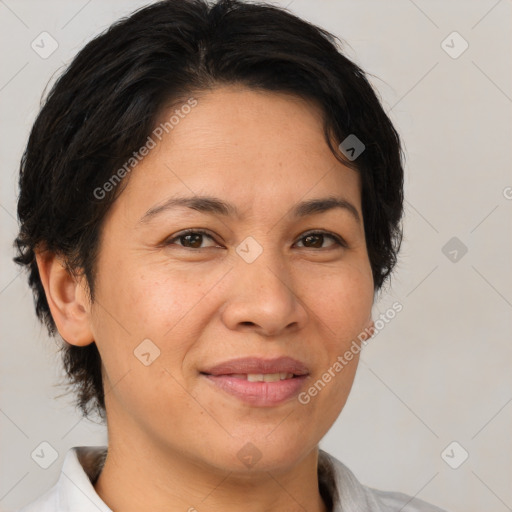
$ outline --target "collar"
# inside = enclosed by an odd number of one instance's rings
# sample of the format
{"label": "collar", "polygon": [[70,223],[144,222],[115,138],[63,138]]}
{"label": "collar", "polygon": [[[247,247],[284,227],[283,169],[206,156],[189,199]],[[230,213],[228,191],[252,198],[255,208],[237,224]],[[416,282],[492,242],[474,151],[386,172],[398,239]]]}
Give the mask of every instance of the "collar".
{"label": "collar", "polygon": [[[55,487],[47,493],[47,498],[54,491],[56,508],[60,511],[85,512],[113,512],[110,508],[104,503],[96,492],[93,486],[102,470],[107,454],[108,446],[77,446],[69,449],[64,460],[60,477]],[[362,485],[348,468],[333,456],[319,448],[318,465],[318,475],[320,492],[327,505],[329,512],[370,512],[382,510],[375,496],[370,489]]]}

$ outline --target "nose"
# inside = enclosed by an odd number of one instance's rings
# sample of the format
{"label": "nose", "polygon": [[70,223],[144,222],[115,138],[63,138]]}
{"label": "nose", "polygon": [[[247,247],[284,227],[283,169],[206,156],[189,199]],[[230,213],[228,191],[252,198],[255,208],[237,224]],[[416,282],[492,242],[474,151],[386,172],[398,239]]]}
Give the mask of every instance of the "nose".
{"label": "nose", "polygon": [[304,301],[298,294],[297,285],[287,267],[283,264],[278,255],[272,254],[270,250],[264,250],[260,256],[252,263],[248,263],[240,257],[235,263],[235,267],[230,273],[230,284],[226,289],[227,297],[222,313],[223,322],[229,329],[248,332],[255,332],[266,337],[277,336],[290,333],[303,328],[308,318],[308,313]]}

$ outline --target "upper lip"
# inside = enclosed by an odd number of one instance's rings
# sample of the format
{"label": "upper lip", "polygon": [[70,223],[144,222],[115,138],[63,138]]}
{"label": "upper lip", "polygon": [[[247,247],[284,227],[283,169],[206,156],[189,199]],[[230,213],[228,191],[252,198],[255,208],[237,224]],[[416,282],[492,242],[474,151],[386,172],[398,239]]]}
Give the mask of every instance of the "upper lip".
{"label": "upper lip", "polygon": [[271,359],[267,359],[255,357],[245,357],[226,361],[203,370],[201,373],[217,376],[219,375],[238,374],[262,374],[285,373],[292,373],[295,375],[308,375],[309,371],[306,365],[300,361],[290,357],[282,357]]}

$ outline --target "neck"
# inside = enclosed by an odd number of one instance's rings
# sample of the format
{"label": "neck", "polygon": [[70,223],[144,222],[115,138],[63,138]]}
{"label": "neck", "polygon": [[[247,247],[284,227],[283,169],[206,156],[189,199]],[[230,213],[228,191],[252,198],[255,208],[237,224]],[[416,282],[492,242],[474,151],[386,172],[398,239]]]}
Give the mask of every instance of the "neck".
{"label": "neck", "polygon": [[318,465],[318,446],[295,465],[277,470],[265,470],[257,471],[255,466],[248,472],[226,471],[207,464],[202,460],[194,460],[177,451],[166,451],[138,443],[118,443],[109,443],[108,454],[102,471],[94,486],[101,499],[113,510],[121,512],[148,510],[155,512],[195,512],[204,508],[211,512],[237,512],[242,508],[248,512],[273,512],[306,510],[310,512],[328,512],[319,490],[317,471]]}

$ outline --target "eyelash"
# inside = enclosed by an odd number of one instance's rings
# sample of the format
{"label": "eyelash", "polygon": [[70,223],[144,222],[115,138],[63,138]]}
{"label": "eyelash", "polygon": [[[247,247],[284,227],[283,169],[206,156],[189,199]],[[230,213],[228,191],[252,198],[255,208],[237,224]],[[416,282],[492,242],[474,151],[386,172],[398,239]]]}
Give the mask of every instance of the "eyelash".
{"label": "eyelash", "polygon": [[[329,237],[336,242],[336,244],[344,248],[348,248],[348,245],[345,240],[338,236],[326,231],[313,230],[305,233],[298,239],[301,240],[308,236],[315,235],[321,235],[325,237]],[[213,236],[206,231],[200,228],[196,229],[192,229],[181,231],[178,235],[166,240],[164,243],[165,246],[172,245],[173,242],[181,238],[190,234],[200,234],[208,237],[213,240],[214,240]],[[198,251],[209,248],[195,248],[197,249],[181,246],[186,249]],[[318,249],[321,250],[327,250],[330,248]]]}

